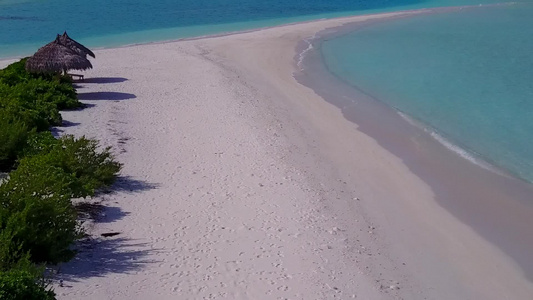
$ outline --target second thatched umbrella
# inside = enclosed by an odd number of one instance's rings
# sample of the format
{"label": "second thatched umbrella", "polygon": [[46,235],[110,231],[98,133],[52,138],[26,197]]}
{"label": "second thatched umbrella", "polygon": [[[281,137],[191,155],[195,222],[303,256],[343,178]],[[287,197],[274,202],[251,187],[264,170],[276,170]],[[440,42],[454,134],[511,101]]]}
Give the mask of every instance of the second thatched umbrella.
{"label": "second thatched umbrella", "polygon": [[63,72],[65,73],[69,70],[84,70],[93,68],[91,62],[84,57],[77,54],[77,53],[63,45],[59,40],[59,34],[56,40],[42,47],[31,57],[27,61],[25,67],[27,71],[37,73],[56,73]]}
{"label": "second thatched umbrella", "polygon": [[92,51],[76,41],[69,37],[66,31],[65,31],[63,35],[59,36],[59,39],[62,44],[68,48],[69,48],[77,53],[82,56],[85,57],[88,55],[93,57],[95,59],[95,55]]}

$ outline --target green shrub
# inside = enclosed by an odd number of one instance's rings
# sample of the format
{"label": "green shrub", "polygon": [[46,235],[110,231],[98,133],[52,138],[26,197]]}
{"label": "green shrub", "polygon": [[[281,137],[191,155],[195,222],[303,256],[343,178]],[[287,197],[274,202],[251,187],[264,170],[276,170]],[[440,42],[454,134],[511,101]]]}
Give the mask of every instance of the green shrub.
{"label": "green shrub", "polygon": [[10,173],[10,177],[0,187],[0,232],[7,234],[2,239],[10,239],[10,247],[8,252],[14,262],[21,255],[16,253],[28,253],[32,262],[38,263],[42,262],[57,263],[71,259],[74,253],[70,248],[71,244],[79,237],[80,233],[75,211],[71,203],[69,195],[69,186],[74,179],[57,167],[44,165],[32,170],[18,168]]}
{"label": "green shrub", "polygon": [[47,92],[43,96],[43,101],[55,103],[59,110],[68,109],[72,109],[80,107],[82,105],[77,98],[77,94],[75,89],[71,83],[61,83],[58,81],[52,81],[48,83],[48,88]]}
{"label": "green shrub", "polygon": [[44,268],[38,266],[31,262],[31,257],[29,252],[24,252],[22,245],[18,242],[14,240],[14,233],[10,230],[2,230],[0,233],[0,271],[7,271],[12,269],[23,270],[30,272],[36,275],[40,275],[43,274]]}
{"label": "green shrub", "polygon": [[25,64],[28,58],[24,58],[19,61],[11,64],[4,69],[0,70],[0,82],[11,86],[16,84],[27,80],[33,77],[25,69]]}
{"label": "green shrub", "polygon": [[86,197],[94,194],[97,189],[113,183],[121,167],[114,159],[108,147],[99,152],[97,141],[84,138],[76,139],[70,135],[56,140],[48,133],[32,134],[28,142],[26,156],[20,159],[17,169],[11,172],[8,179],[0,185],[0,233],[10,233],[9,238],[3,237],[4,240],[9,240],[10,246],[6,253],[10,253],[13,261],[20,256],[15,253],[29,253],[32,262],[43,262],[56,263],[69,260],[74,254],[69,247],[79,236],[80,232],[76,219],[76,213],[71,203],[71,197]]}
{"label": "green shrub", "polygon": [[65,83],[59,83],[57,80],[49,81],[39,78],[19,83],[13,86],[10,86],[12,93],[27,102],[31,102],[33,101],[37,103],[41,102],[53,104],[56,109],[69,109],[78,107],[82,104],[77,99],[77,95],[75,90],[71,84]]}
{"label": "green shrub", "polygon": [[34,133],[28,138],[24,152],[24,157],[20,159],[17,170],[12,172],[10,176],[19,176],[18,174],[28,174],[37,170],[47,169],[51,167],[68,175],[68,182],[62,191],[72,197],[85,197],[94,195],[95,191],[103,187],[111,185],[115,180],[121,168],[121,164],[116,161],[110,151],[110,146],[99,151],[98,141],[82,137],[77,139],[69,135],[56,140],[50,132]]}
{"label": "green shrub", "polygon": [[0,299],[5,300],[51,300],[56,299],[55,294],[48,286],[41,276],[37,276],[31,272],[24,270],[13,269],[8,271],[0,271]]}
{"label": "green shrub", "polygon": [[71,174],[75,176],[79,182],[79,186],[86,191],[87,195],[75,195],[78,197],[93,195],[97,189],[113,184],[121,168],[121,164],[116,161],[110,151],[111,147],[105,147],[102,151],[98,151],[98,141],[89,139],[82,137],[77,139],[69,135],[59,139],[60,143],[53,148],[48,155],[53,165],[62,168],[67,174]]}
{"label": "green shrub", "polygon": [[[21,159],[17,169],[13,171],[9,174],[9,179],[5,184],[17,183],[12,187],[15,189],[32,189],[37,195],[46,197],[49,195],[62,195],[68,198],[79,197],[86,197],[86,191],[75,174],[67,172],[56,163],[54,158],[49,152],[32,156],[28,156]],[[31,183],[31,187],[24,186]],[[33,182],[28,183],[29,179]]]}
{"label": "green shrub", "polygon": [[50,152],[56,146],[61,143],[59,139],[55,138],[50,131],[44,131],[42,132],[32,132],[27,138],[25,146],[22,153],[22,156],[33,156],[39,154],[45,154]]}
{"label": "green shrub", "polygon": [[20,120],[26,124],[30,129],[35,128],[39,131],[48,130],[51,125],[61,125],[62,119],[56,104],[39,100],[39,96],[34,94],[32,91],[26,90],[24,85],[18,85],[11,87],[4,84],[0,84],[0,109],[3,110],[12,117]]}
{"label": "green shrub", "polygon": [[13,118],[7,114],[4,110],[0,110],[0,171],[7,171],[12,168],[18,156],[22,151],[26,145],[27,140],[30,133],[27,126],[21,121]]}
{"label": "green shrub", "polygon": [[26,60],[24,59],[15,63],[0,71],[0,108],[14,118],[18,119],[25,123],[29,129],[35,128],[40,131],[47,130],[50,126],[57,125],[61,125],[62,119],[59,110],[76,108],[82,105],[78,100],[76,92],[70,79],[58,76],[41,74],[32,74],[25,71],[24,66]]}
{"label": "green shrub", "polygon": [[47,198],[50,196],[59,196],[72,197],[73,188],[78,180],[73,174],[65,172],[61,167],[54,165],[53,158],[46,154],[22,158],[20,163],[16,169],[9,173],[9,178],[0,186],[0,190],[5,189],[11,189],[16,191],[15,194],[26,193],[31,193],[41,198]]}
{"label": "green shrub", "polygon": [[[20,243],[15,243],[13,239],[14,236],[12,231],[8,230],[2,230],[0,233],[0,271],[4,271],[15,268],[24,267],[31,265],[29,254],[24,252]],[[4,214],[8,212],[4,209],[0,209],[0,214]],[[0,220],[5,218],[6,216],[0,216]]]}
{"label": "green shrub", "polygon": [[53,293],[48,289],[42,276],[44,268],[37,266],[31,262],[29,253],[23,252],[21,245],[14,242],[12,232],[8,230],[2,230],[0,233],[0,299],[55,299]]}
{"label": "green shrub", "polygon": [[0,299],[56,299],[53,291],[49,290],[42,277],[43,269],[39,269],[35,264],[48,263],[57,263],[70,260],[74,254],[71,246],[82,234],[77,218],[77,214],[71,202],[71,198],[92,196],[98,189],[112,184],[121,168],[121,164],[116,162],[109,148],[100,149],[97,141],[84,138],[76,139],[70,135],[56,140],[48,130],[51,125],[60,125],[62,121],[59,109],[69,109],[81,106],[73,87],[71,79],[64,76],[28,73],[24,69],[26,58],[0,71],[0,170],[11,169],[17,162],[17,168],[9,174],[8,178],[0,181]]}

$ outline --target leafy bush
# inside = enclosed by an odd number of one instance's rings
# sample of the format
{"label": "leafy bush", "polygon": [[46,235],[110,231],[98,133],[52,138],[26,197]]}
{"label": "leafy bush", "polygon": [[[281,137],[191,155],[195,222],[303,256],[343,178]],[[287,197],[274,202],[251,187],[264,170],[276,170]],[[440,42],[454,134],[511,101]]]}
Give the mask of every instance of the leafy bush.
{"label": "leafy bush", "polygon": [[[70,201],[71,197],[86,197],[94,194],[97,189],[113,183],[121,167],[114,159],[108,148],[99,151],[97,141],[84,138],[76,139],[70,135],[57,140],[48,132],[30,134],[24,152],[24,156],[20,161],[17,169],[11,172],[7,181],[0,185],[0,241],[11,244],[7,250],[0,248],[0,260],[5,252],[4,259],[11,257],[12,262],[20,257],[19,253],[29,253],[31,261],[56,263],[70,259],[74,253],[68,248],[79,236],[80,232],[77,224],[75,211]],[[11,234],[8,239],[4,236],[7,232]]]}
{"label": "leafy bush", "polygon": [[0,299],[55,299],[53,292],[48,289],[42,276],[44,269],[35,265],[29,261],[29,253],[23,253],[21,245],[14,244],[12,232],[3,229],[0,233]]}
{"label": "leafy bush", "polygon": [[25,71],[24,66],[26,59],[20,61],[12,64],[0,71],[0,109],[6,111],[9,115],[26,123],[29,129],[36,128],[40,131],[46,130],[53,125],[61,125],[62,119],[59,110],[76,108],[82,105],[78,100],[76,92],[70,79],[64,77],[44,74],[32,74]]}
{"label": "leafy bush", "polygon": [[29,271],[16,269],[13,269],[8,271],[0,271],[0,299],[7,300],[51,300],[55,299],[55,293],[49,288],[42,278]]}
{"label": "leafy bush", "polygon": [[21,121],[13,118],[7,114],[4,110],[0,110],[0,171],[6,171],[12,168],[18,156],[22,151],[26,144],[29,133],[27,126]]}
{"label": "leafy bush", "polygon": [[82,104],[78,99],[76,90],[71,82],[63,82],[55,80],[53,81],[49,81],[49,87],[43,98],[56,104],[59,110],[77,108],[82,106]]}
{"label": "leafy bush", "polygon": [[28,174],[39,170],[53,168],[69,176],[64,178],[65,185],[60,192],[66,193],[71,197],[85,197],[94,195],[95,191],[100,188],[111,185],[115,180],[117,175],[121,168],[121,164],[116,162],[110,151],[110,147],[105,148],[99,152],[98,142],[84,137],[76,139],[72,136],[65,136],[59,139],[55,139],[50,133],[44,133],[34,134],[28,139],[27,146],[24,152],[25,156],[19,161],[19,165],[17,169],[10,174],[17,177],[19,173],[24,174]]}
{"label": "leafy bush", "polygon": [[52,74],[32,74],[25,71],[26,58],[0,71],[0,170],[8,170],[17,163],[17,168],[9,174],[8,178],[0,181],[0,299],[56,299],[53,291],[49,290],[42,277],[43,269],[39,269],[35,264],[46,263],[58,263],[71,259],[75,253],[69,248],[81,234],[76,212],[70,198],[91,196],[100,188],[112,184],[121,168],[121,164],[116,162],[109,148],[100,149],[97,141],[84,138],[77,139],[69,135],[57,140],[48,130],[51,125],[60,125],[62,121],[59,110],[79,107],[81,104],[78,100],[70,78]]}
{"label": "leafy bush", "polygon": [[[87,193],[83,186],[73,173],[69,173],[56,164],[53,157],[47,153],[22,158],[17,169],[11,172],[7,181],[4,185],[12,185],[13,190],[30,189],[38,196],[46,197],[49,195],[63,195],[68,198],[77,197],[85,197]],[[33,181],[30,183],[26,181],[31,180]]]}
{"label": "leafy bush", "polygon": [[25,64],[28,58],[24,58],[17,62],[13,63],[8,66],[4,69],[0,70],[0,82],[11,86],[16,84],[27,80],[33,77],[25,69]]}
{"label": "leafy bush", "polygon": [[0,83],[0,109],[4,111],[11,116],[24,122],[30,129],[35,128],[39,131],[48,130],[51,125],[61,125],[62,119],[56,104],[39,100],[38,96],[27,90],[23,84],[12,87]]}
{"label": "leafy bush", "polygon": [[49,81],[39,78],[19,83],[13,86],[10,86],[13,94],[28,102],[33,101],[38,103],[41,102],[53,104],[56,109],[69,109],[78,107],[82,104],[77,99],[77,95],[75,90],[71,84],[65,83],[59,83],[57,80]]}
{"label": "leafy bush", "polygon": [[[13,238],[14,236],[12,231],[8,230],[2,230],[0,233],[0,271],[5,271],[10,269],[17,268],[21,269],[26,268],[31,265],[29,254],[24,252],[20,243],[18,244],[14,242]],[[0,209],[0,214],[5,214],[6,210]],[[0,215],[0,219],[4,219],[6,217]]]}
{"label": "leafy bush", "polygon": [[[59,143],[52,148],[43,158],[35,157],[30,157],[26,160],[21,160],[20,167],[24,167],[25,163],[30,165],[38,159],[46,160],[53,166],[61,168],[65,173],[73,175],[77,180],[76,187],[71,189],[75,192],[72,197],[84,197],[94,195],[95,190],[113,184],[122,165],[116,161],[110,151],[110,147],[105,148],[101,151],[98,151],[98,141],[89,139],[83,137],[76,139],[72,136],[68,135],[59,139]],[[29,167],[30,171],[33,168]]]}
{"label": "leafy bush", "polygon": [[79,107],[81,104],[78,100],[76,91],[71,83],[61,83],[57,80],[49,81],[41,79],[35,79],[22,84],[22,83],[15,86],[16,87],[22,86],[22,87],[38,97],[39,101],[55,104],[58,109],[70,109]]}
{"label": "leafy bush", "polygon": [[38,154],[42,154],[49,153],[56,146],[61,143],[60,140],[55,138],[50,131],[46,131],[42,132],[32,132],[28,137],[24,148],[21,156],[33,156]]}
{"label": "leafy bush", "polygon": [[21,244],[14,241],[14,235],[12,231],[8,230],[2,230],[0,233],[0,272],[7,271],[12,269],[23,270],[29,272],[38,276],[43,273],[44,268],[36,265],[31,262],[29,252],[24,252],[23,248]]}
{"label": "leafy bush", "polygon": [[69,186],[73,180],[72,176],[65,174],[60,168],[43,165],[36,169],[31,170],[19,168],[11,173],[9,179],[0,186],[0,232],[9,234],[5,239],[10,239],[11,248],[9,252],[14,261],[20,256],[16,254],[15,249],[19,253],[28,253],[32,262],[38,263],[43,262],[56,263],[69,260],[73,257],[74,253],[69,247],[79,236],[80,232],[75,211],[71,203],[69,195]]}

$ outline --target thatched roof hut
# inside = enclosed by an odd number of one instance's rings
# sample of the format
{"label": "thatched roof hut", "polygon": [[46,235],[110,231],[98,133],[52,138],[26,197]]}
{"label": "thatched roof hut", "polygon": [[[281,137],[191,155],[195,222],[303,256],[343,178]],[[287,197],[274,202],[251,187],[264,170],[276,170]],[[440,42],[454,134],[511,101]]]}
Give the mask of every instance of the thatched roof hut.
{"label": "thatched roof hut", "polygon": [[60,41],[60,35],[52,42],[42,47],[31,57],[27,60],[25,68],[28,72],[41,73],[52,73],[63,72],[65,73],[69,70],[82,70],[91,69],[92,65],[89,60],[63,45]]}
{"label": "thatched roof hut", "polygon": [[80,55],[84,57],[88,55],[94,57],[95,59],[95,55],[92,51],[81,44],[74,40],[69,37],[66,31],[62,34],[64,35],[59,36],[59,39],[61,43],[62,44],[68,48],[69,48]]}

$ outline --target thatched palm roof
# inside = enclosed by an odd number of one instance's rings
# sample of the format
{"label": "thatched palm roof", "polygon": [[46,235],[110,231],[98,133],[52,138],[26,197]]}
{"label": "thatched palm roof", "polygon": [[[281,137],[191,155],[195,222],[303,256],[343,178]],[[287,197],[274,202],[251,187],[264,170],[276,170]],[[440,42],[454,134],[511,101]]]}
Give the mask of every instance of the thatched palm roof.
{"label": "thatched palm roof", "polygon": [[74,40],[69,37],[66,31],[65,31],[63,35],[61,35],[59,39],[61,43],[62,44],[68,48],[69,48],[77,53],[82,56],[85,57],[88,55],[94,57],[92,58],[96,58],[93,52],[81,44]]}
{"label": "thatched palm roof", "polygon": [[89,60],[63,45],[59,40],[59,36],[52,42],[42,47],[31,57],[26,61],[26,71],[38,73],[47,73],[66,72],[69,70],[84,70],[92,68],[92,65]]}

